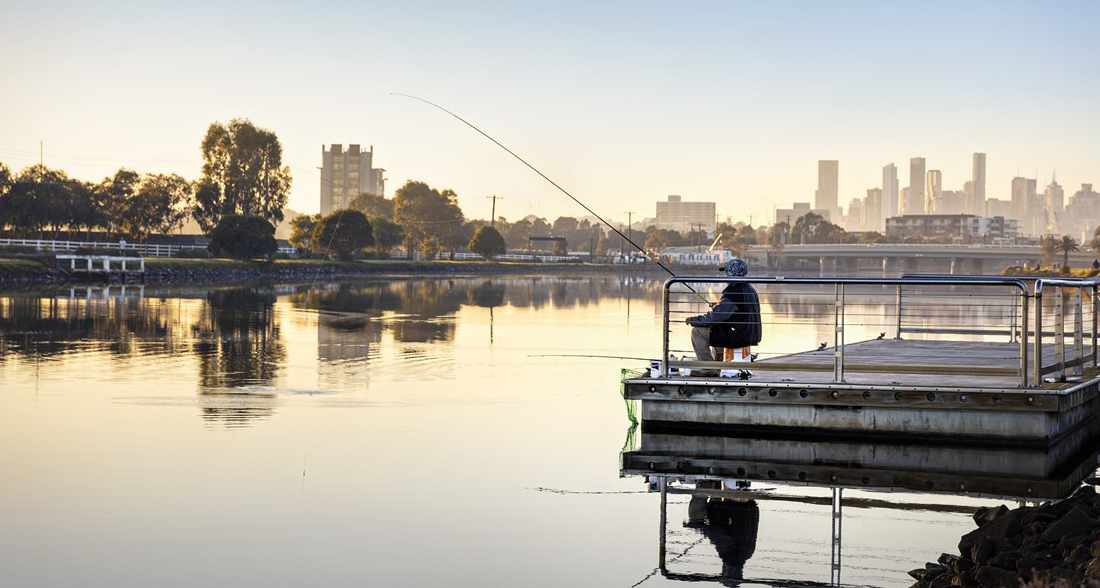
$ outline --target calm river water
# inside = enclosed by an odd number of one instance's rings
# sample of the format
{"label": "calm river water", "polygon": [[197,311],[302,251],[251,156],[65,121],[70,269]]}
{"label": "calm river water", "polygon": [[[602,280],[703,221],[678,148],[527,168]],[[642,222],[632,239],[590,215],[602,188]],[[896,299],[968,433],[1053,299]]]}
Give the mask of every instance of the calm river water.
{"label": "calm river water", "polygon": [[[677,574],[720,574],[724,568],[711,535],[687,523],[688,495],[669,495],[668,574],[657,571],[659,502],[641,477],[620,477],[620,452],[638,442],[619,391],[620,368],[640,366],[641,361],[554,356],[569,353],[653,358],[660,350],[659,278],[597,278],[413,279],[299,286],[198,289],[179,287],[8,292],[0,301],[0,586],[635,586],[680,585]],[[1002,502],[966,497],[850,490],[844,497],[866,497],[906,504],[905,508],[845,507],[843,514],[843,584],[904,587],[913,581],[904,573],[955,549],[960,536],[974,527],[964,508]],[[753,484],[787,500],[755,500],[750,554],[740,574],[760,585],[782,580],[830,583],[833,521],[828,488]],[[808,331],[773,333],[774,350],[812,348],[822,335],[807,318]]]}

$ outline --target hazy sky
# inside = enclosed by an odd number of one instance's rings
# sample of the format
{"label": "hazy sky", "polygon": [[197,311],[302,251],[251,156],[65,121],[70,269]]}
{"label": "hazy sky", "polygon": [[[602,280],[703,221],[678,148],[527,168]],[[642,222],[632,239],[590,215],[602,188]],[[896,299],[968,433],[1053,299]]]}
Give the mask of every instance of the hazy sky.
{"label": "hazy sky", "polygon": [[317,211],[321,144],[374,144],[376,165],[387,169],[387,196],[409,178],[456,191],[467,217],[489,217],[489,195],[499,194],[498,216],[584,214],[580,208],[498,148],[445,114],[390,92],[404,92],[435,101],[477,124],[605,216],[619,219],[629,210],[648,216],[667,194],[717,202],[719,215],[760,222],[774,206],[813,200],[818,159],[840,159],[840,203],[880,185],[882,165],[898,164],[900,186],[908,186],[908,158],[923,155],[930,169],[942,169],[945,189],[960,189],[970,175],[970,152],[988,152],[988,196],[1007,199],[1016,170],[1045,186],[1055,168],[1068,196],[1083,182],[1100,182],[1100,50],[1096,43],[1100,2],[992,2],[479,2],[73,2],[4,0],[0,41],[0,161],[17,170],[38,160],[39,140],[45,141],[45,162],[84,179],[99,179],[121,166],[198,177],[201,138],[210,123],[242,116],[277,133],[294,176],[290,208]]}

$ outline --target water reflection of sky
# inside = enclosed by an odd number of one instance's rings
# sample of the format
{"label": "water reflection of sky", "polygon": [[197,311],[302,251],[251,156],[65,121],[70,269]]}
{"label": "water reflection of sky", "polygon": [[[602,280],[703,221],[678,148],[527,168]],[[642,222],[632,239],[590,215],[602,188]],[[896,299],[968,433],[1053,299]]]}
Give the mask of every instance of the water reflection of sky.
{"label": "water reflection of sky", "polygon": [[[629,426],[618,390],[619,370],[639,362],[553,356],[585,354],[651,357],[660,349],[660,281],[634,278],[467,278],[216,289],[146,288],[142,296],[61,291],[24,292],[0,298],[0,523],[0,568],[11,585],[62,586],[285,585],[630,586],[654,571],[657,505],[638,478],[619,478],[619,453]],[[950,550],[971,524],[964,514],[863,509],[846,515],[846,582],[907,586],[905,572]],[[756,547],[744,573],[758,577],[829,580],[829,506],[762,501]],[[821,340],[823,327],[810,315],[775,305],[791,324],[769,334],[771,349],[802,350]],[[645,586],[673,583],[656,575]],[[686,509],[686,496],[672,500]]]}

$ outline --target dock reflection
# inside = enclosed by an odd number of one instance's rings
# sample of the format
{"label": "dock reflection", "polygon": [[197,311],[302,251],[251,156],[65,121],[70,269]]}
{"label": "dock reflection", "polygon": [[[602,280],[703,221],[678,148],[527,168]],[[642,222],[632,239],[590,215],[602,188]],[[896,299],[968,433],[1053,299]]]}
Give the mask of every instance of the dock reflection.
{"label": "dock reflection", "polygon": [[[799,585],[842,585],[844,508],[973,515],[980,498],[1025,504],[1066,498],[1097,470],[1100,438],[1068,439],[1047,449],[885,444],[709,436],[647,431],[643,426],[639,447],[622,454],[622,475],[644,478],[649,490],[660,495],[657,573],[670,580],[714,582],[734,587],[744,582],[783,584],[790,579],[753,577],[744,570],[754,556],[761,557],[757,544],[761,521],[760,506],[765,500],[831,507],[830,567],[810,572],[819,582],[798,581]],[[682,524],[670,515],[670,496],[687,496],[686,513],[682,503],[672,503],[677,514],[684,513]]]}

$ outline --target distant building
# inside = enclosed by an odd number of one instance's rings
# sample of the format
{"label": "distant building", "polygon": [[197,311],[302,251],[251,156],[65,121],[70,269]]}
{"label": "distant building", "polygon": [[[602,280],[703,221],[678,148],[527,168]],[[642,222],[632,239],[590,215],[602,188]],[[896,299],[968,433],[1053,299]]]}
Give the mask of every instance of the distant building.
{"label": "distant building", "polygon": [[942,214],[942,174],[940,170],[928,170],[927,175],[926,189],[927,201],[926,212],[929,214]]}
{"label": "distant building", "polygon": [[670,195],[666,202],[656,202],[656,228],[686,232],[697,230],[702,230],[712,234],[716,229],[716,204],[712,202],[683,202],[681,196],[675,195]]}
{"label": "distant building", "polygon": [[917,236],[925,238],[952,237],[961,237],[969,234],[970,219],[976,219],[976,216],[963,214],[955,215],[939,215],[918,214],[914,215],[904,215],[888,218],[886,222],[886,235],[890,237],[905,238]]}
{"label": "distant building", "polygon": [[799,203],[795,202],[790,209],[777,208],[775,211],[775,223],[785,222],[792,226],[796,223],[799,218],[809,213],[813,213],[823,217],[826,220],[832,221],[831,213],[828,209],[811,208],[809,203]]}
{"label": "distant building", "polygon": [[1057,183],[1056,178],[1052,178],[1051,183],[1045,188],[1043,198],[1044,204],[1048,217],[1048,223],[1047,232],[1051,232],[1056,233],[1061,232],[1064,210],[1064,189]]}
{"label": "distant building", "polygon": [[362,151],[359,144],[349,144],[346,151],[341,144],[333,144],[330,149],[322,148],[320,207],[321,214],[325,215],[348,206],[352,199],[361,193],[367,193],[384,197],[384,169],[373,168],[373,146],[367,151]]}
{"label": "distant building", "polygon": [[925,159],[920,157],[915,157],[910,159],[910,184],[902,204],[901,214],[905,215],[922,214],[926,209],[926,186]]}
{"label": "distant building", "polygon": [[969,199],[967,213],[972,214],[981,215],[985,209],[986,195],[986,153],[972,153],[972,178],[970,184],[970,188],[967,192]]}
{"label": "distant building", "polygon": [[850,200],[845,219],[845,228],[849,231],[862,231],[866,230],[864,223],[864,209],[865,199],[854,198]]}
{"label": "distant building", "polygon": [[884,230],[884,203],[883,190],[880,188],[867,189],[867,195],[864,200],[862,229],[866,231],[880,231]]}
{"label": "distant building", "polygon": [[897,216],[900,210],[900,200],[899,185],[896,165],[891,163],[883,167],[882,199],[883,203],[883,217],[880,222],[879,226],[884,226],[885,218]]}
{"label": "distant building", "polygon": [[840,213],[838,202],[838,160],[818,160],[818,187],[815,193],[815,208],[829,210],[832,217],[839,219]]}
{"label": "distant building", "polygon": [[1037,180],[1015,176],[1012,181],[1011,196],[1013,211],[1013,216],[1021,221],[1022,229],[1027,235],[1036,235],[1044,233],[1046,229],[1046,221],[1044,212],[1037,194]]}
{"label": "distant building", "polygon": [[967,212],[968,202],[968,193],[964,191],[943,190],[940,194],[937,207],[937,214],[972,214]]}
{"label": "distant building", "polygon": [[989,198],[986,202],[985,216],[990,217],[1002,216],[1003,217],[1014,217],[1013,202],[999,199]]}
{"label": "distant building", "polygon": [[1019,225],[1017,221],[999,216],[995,217],[982,217],[966,214],[939,214],[935,215],[904,215],[887,219],[886,236],[903,239],[912,237],[933,238],[960,238],[967,240],[982,238],[1016,237],[1019,233]]}

